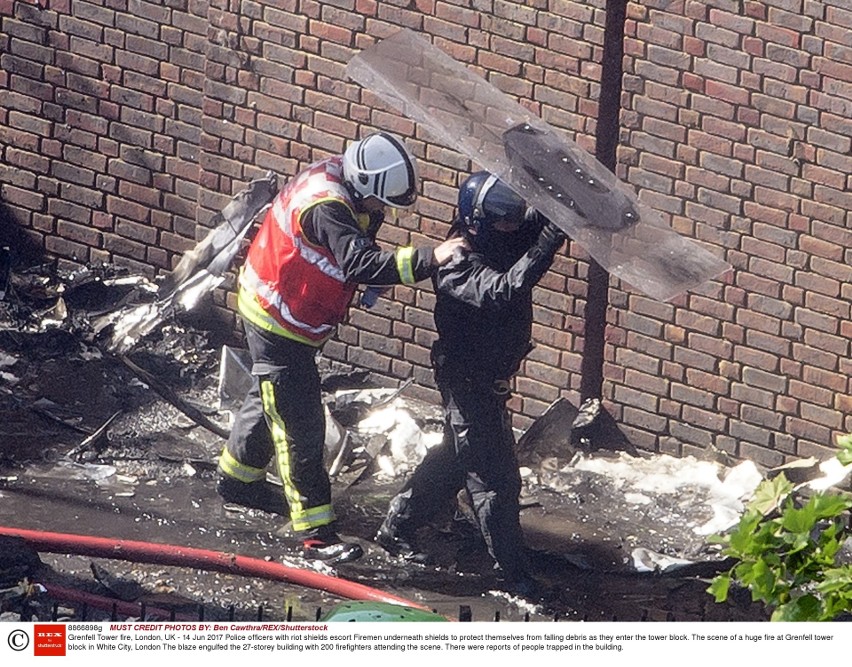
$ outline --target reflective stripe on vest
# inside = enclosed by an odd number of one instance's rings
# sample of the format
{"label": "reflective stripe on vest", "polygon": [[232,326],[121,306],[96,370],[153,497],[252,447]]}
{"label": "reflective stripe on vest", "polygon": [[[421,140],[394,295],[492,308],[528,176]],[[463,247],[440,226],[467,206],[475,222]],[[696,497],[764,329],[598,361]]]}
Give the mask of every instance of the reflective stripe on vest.
{"label": "reflective stripe on vest", "polygon": [[[258,278],[249,265],[245,265],[241,273],[238,305],[240,312],[254,323],[259,325],[262,329],[283,335],[288,336],[292,333],[281,327],[276,318],[269,314],[270,309],[276,310],[281,317],[294,326],[314,336],[325,337],[332,334],[335,325],[329,324],[313,327],[295,318],[288,307],[279,294]],[[267,308],[262,307],[260,299],[269,304]],[[310,342],[316,338],[303,338],[304,342]],[[301,339],[297,334],[294,338]]]}
{"label": "reflective stripe on vest", "polygon": [[303,235],[301,224],[303,216],[313,207],[324,202],[340,202],[354,214],[354,205],[342,181],[342,165],[339,157],[315,163],[295,177],[276,198],[249,250],[244,268],[240,276],[239,308],[242,315],[263,329],[314,345],[320,345],[333,334],[335,326],[344,319],[356,286],[346,281],[343,272],[328,249],[311,244]]}
{"label": "reflective stripe on vest", "polygon": [[[272,212],[280,228],[290,235],[295,246],[304,259],[318,268],[326,275],[342,283],[346,282],[343,272],[338,265],[308,244],[301,236],[290,234],[291,225],[288,220],[288,215],[280,197],[275,200],[272,208]],[[325,198],[315,202],[310,206],[314,206],[325,201],[339,201],[332,198]]]}

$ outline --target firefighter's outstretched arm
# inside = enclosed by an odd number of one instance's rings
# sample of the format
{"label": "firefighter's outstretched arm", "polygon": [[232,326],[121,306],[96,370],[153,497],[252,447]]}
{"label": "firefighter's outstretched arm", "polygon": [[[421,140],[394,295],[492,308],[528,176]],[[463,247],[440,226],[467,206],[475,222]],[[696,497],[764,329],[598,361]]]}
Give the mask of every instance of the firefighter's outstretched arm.
{"label": "firefighter's outstretched arm", "polygon": [[450,239],[436,246],[413,247],[409,246],[400,247],[393,251],[382,250],[376,243],[369,230],[380,225],[373,222],[363,229],[353,217],[349,209],[342,204],[330,203],[314,207],[307,215],[304,224],[306,235],[311,241],[329,248],[337,261],[348,281],[361,284],[378,285],[411,284],[430,277],[437,266],[449,261],[455,251],[467,247],[462,239]]}

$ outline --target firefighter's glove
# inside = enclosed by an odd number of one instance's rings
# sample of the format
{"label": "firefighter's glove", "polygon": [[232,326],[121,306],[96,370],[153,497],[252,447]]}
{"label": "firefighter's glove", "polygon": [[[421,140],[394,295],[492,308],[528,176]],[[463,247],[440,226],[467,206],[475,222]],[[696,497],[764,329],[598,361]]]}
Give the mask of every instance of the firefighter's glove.
{"label": "firefighter's glove", "polygon": [[388,286],[367,286],[363,291],[360,300],[360,305],[368,309],[373,307],[376,303],[379,297],[386,293],[391,288]]}

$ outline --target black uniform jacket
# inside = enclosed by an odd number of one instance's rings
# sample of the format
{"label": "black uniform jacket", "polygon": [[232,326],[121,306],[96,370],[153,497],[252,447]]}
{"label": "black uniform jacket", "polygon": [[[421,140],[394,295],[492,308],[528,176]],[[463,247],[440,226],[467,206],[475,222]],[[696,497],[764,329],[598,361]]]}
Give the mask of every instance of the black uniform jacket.
{"label": "black uniform jacket", "polygon": [[437,382],[464,380],[485,387],[497,380],[508,380],[518,369],[523,358],[531,348],[532,304],[532,289],[548,269],[565,237],[539,225],[510,235],[493,234],[492,239],[473,242],[473,251],[465,252],[458,251],[450,262],[438,269],[432,280],[437,294],[434,315],[439,337],[433,347],[432,356]]}

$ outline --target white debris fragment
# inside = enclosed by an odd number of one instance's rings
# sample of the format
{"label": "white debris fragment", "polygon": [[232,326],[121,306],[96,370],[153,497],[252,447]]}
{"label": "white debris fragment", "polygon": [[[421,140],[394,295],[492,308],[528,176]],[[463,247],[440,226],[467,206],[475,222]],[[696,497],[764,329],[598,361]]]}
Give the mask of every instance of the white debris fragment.
{"label": "white debris fragment", "polygon": [[376,460],[380,471],[391,478],[395,477],[397,472],[391,457],[384,455],[379,455]]}
{"label": "white debris fragment", "polygon": [[41,332],[60,327],[68,316],[68,311],[64,299],[60,297],[52,307],[40,313],[40,319],[39,328]]}
{"label": "white debris fragment", "polygon": [[421,458],[425,452],[425,447],[423,443],[423,432],[408,412],[400,409],[397,413],[397,423],[390,435],[390,451],[393,458],[399,461],[408,461],[414,458]]}
{"label": "white debris fragment", "polygon": [[325,448],[327,460],[335,461],[341,453],[343,447],[346,439],[346,430],[332,414],[327,406],[323,406],[325,419]]}
{"label": "white debris fragment", "polygon": [[624,494],[625,501],[629,503],[635,505],[646,505],[652,502],[651,498],[644,494],[628,492]]}
{"label": "white debris fragment", "polygon": [[384,435],[387,440],[388,446],[384,454],[376,460],[382,472],[393,477],[416,466],[424,457],[428,449],[440,443],[443,435],[439,432],[425,433],[400,400],[396,399],[391,404],[374,410],[357,424],[357,430],[366,434]]}
{"label": "white debris fragment", "polygon": [[727,496],[743,499],[750,498],[756,488],[762,480],[763,476],[752,461],[744,461],[728,471],[724,478],[722,486],[725,490]]}
{"label": "white debris fragment", "polygon": [[9,386],[14,386],[20,382],[20,378],[11,373],[0,371],[0,381]]}
{"label": "white debris fragment", "polygon": [[824,491],[833,486],[841,484],[852,472],[852,464],[843,466],[837,457],[832,458],[822,462],[819,466],[819,470],[823,473],[822,477],[810,481],[805,485],[815,491]]}
{"label": "white debris fragment", "polygon": [[4,368],[9,367],[14,365],[18,362],[18,358],[12,355],[10,355],[0,350],[0,368]]}
{"label": "white debris fragment", "polygon": [[575,468],[603,475],[618,488],[661,494],[674,494],[686,485],[701,486],[711,486],[721,484],[719,477],[719,465],[708,462],[698,461],[693,457],[678,459],[668,455],[661,455],[651,458],[639,458],[620,452],[616,459],[583,457],[576,463]]}
{"label": "white debris fragment", "polygon": [[395,428],[397,421],[397,414],[398,410],[396,406],[392,405],[375,410],[369,414],[357,424],[357,429],[362,432],[367,433],[388,433]]}
{"label": "white debris fragment", "polygon": [[188,280],[177,293],[176,301],[184,310],[189,311],[193,310],[202,297],[203,297],[221,284],[224,280],[224,276],[214,276],[204,271],[200,271],[192,280]]}
{"label": "white debris fragment", "polygon": [[86,349],[82,350],[78,353],[80,358],[85,361],[89,361],[102,359],[103,355],[99,349],[95,347],[87,347]]}
{"label": "white debris fragment", "polygon": [[218,406],[220,410],[226,409],[235,412],[239,409],[252,384],[251,367],[252,363],[248,351],[232,347],[227,345],[223,345],[220,356],[217,392],[219,401]]}
{"label": "white debris fragment", "polygon": [[677,495],[687,488],[702,488],[708,507],[713,513],[713,518],[703,524],[692,528],[697,535],[708,535],[723,531],[736,524],[744,508],[744,501],[751,497],[762,477],[753,462],[747,461],[726,472],[719,464],[705,461],[699,461],[690,456],[678,459],[668,455],[649,457],[634,457],[621,452],[617,458],[594,458],[583,456],[576,461],[574,469],[600,474],[625,494],[625,499],[632,504],[650,504],[654,495]]}
{"label": "white debris fragment", "polygon": [[752,461],[744,461],[729,471],[720,485],[710,487],[710,493],[709,504],[714,513],[713,518],[694,529],[696,534],[705,536],[722,532],[735,525],[739,520],[744,508],[744,503],[751,497],[763,478]]}
{"label": "white debris fragment", "polygon": [[639,572],[665,572],[681,568],[693,562],[688,560],[669,556],[644,548],[639,547],[634,549],[631,553],[634,569]]}
{"label": "white debris fragment", "polygon": [[393,388],[371,388],[369,389],[358,389],[340,390],[335,393],[335,403],[340,407],[352,403],[363,403],[371,406],[380,403],[399,391]]}
{"label": "white debris fragment", "polygon": [[53,479],[78,480],[90,480],[95,481],[102,480],[116,475],[116,468],[111,465],[104,465],[88,463],[79,463],[62,460],[47,468],[40,465],[31,466],[30,470],[34,477]]}
{"label": "white debris fragment", "polygon": [[713,518],[694,529],[695,534],[706,536],[722,532],[738,522],[742,512],[742,504],[739,510],[735,507],[724,505],[714,505],[710,507],[714,513]]}

